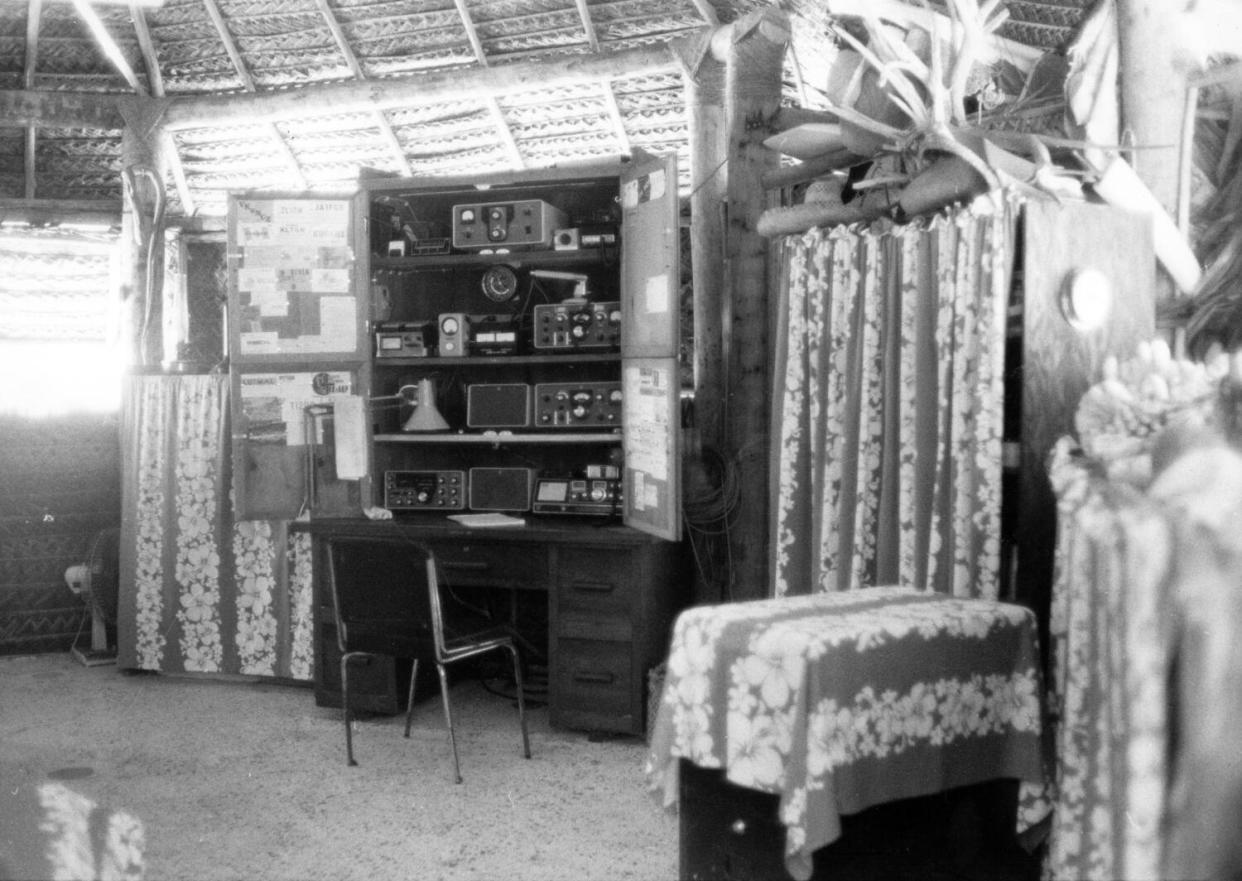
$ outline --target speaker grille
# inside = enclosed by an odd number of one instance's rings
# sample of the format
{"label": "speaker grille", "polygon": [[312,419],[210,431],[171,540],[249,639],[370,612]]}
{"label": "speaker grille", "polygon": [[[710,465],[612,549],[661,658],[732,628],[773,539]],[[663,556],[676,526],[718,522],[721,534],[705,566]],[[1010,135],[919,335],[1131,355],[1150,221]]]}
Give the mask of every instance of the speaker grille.
{"label": "speaker grille", "polygon": [[478,511],[526,511],[530,509],[533,478],[533,470],[525,468],[471,468],[469,476],[469,508]]}

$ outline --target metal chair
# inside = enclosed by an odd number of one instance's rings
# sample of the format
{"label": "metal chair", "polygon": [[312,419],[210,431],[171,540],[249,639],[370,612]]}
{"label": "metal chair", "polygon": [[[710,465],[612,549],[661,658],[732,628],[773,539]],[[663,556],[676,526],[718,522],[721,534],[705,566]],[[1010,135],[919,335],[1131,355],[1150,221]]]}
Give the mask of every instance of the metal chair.
{"label": "metal chair", "polygon": [[435,555],[429,548],[409,540],[335,537],[328,540],[329,578],[339,649],[348,764],[357,765],[353,752],[349,676],[350,665],[357,660],[385,656],[412,660],[404,736],[409,738],[420,659],[431,659],[436,665],[454,765],[455,782],[462,783],[446,669],[447,665],[493,651],[504,650],[512,656],[524,757],[531,757],[524,702],[521,661],[511,629],[476,619],[468,622],[466,612],[452,605],[453,616],[446,620]]}

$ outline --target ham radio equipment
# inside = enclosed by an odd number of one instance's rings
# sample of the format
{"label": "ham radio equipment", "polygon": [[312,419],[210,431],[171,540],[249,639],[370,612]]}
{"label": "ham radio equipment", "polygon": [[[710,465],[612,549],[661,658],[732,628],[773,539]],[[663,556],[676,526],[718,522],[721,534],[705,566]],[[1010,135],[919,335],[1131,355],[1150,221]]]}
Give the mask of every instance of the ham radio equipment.
{"label": "ham radio equipment", "polygon": [[536,304],[533,308],[533,345],[537,350],[615,349],[620,346],[622,321],[620,305],[618,301],[590,303],[573,300],[554,304]]}
{"label": "ham radio equipment", "polygon": [[622,482],[618,479],[540,478],[537,482],[531,508],[533,513],[602,516],[616,516],[622,511]]}
{"label": "ham radio equipment", "polygon": [[375,354],[377,358],[410,357],[426,357],[430,355],[435,343],[435,324],[431,322],[383,322],[376,325],[375,340]]}
{"label": "ham radio equipment", "polygon": [[620,427],[622,415],[622,398],[621,383],[612,381],[601,382],[545,383],[535,385],[535,409],[534,426],[540,428],[571,429],[579,430]]}
{"label": "ham radio equipment", "polygon": [[390,510],[464,510],[466,502],[466,479],[464,470],[388,470],[384,476],[384,506]]}
{"label": "ham radio equipment", "polygon": [[498,250],[550,248],[555,230],[566,227],[566,213],[541,199],[505,202],[461,204],[452,206],[452,246],[459,249],[494,249]]}

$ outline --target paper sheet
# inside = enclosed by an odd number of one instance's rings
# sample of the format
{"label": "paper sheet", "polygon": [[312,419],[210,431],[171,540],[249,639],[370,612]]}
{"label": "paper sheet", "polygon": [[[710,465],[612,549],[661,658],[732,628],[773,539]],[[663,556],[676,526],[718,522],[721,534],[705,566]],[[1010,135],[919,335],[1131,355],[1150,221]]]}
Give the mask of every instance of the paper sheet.
{"label": "paper sheet", "polygon": [[365,421],[365,399],[358,395],[337,396],[334,400],[334,434],[336,471],[338,479],[347,480],[361,479],[368,474]]}

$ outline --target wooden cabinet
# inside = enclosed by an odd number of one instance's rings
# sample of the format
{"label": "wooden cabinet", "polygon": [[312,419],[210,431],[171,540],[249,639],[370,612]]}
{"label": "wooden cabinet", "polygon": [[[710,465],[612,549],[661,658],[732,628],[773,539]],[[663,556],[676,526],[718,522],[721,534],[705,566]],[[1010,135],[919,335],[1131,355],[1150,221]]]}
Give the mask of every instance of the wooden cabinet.
{"label": "wooden cabinet", "polygon": [[565,727],[612,730],[641,735],[645,730],[647,672],[661,661],[667,652],[672,619],[690,595],[688,574],[683,571],[677,546],[666,542],[645,542],[624,547],[600,543],[564,545],[557,548],[551,605],[549,642],[552,659],[550,674],[551,722]]}
{"label": "wooden cabinet", "polygon": [[359,276],[368,279],[374,354],[369,369],[371,468],[376,503],[401,511],[501,511],[615,519],[668,539],[680,537],[680,418],[676,169],[673,160],[647,157],[621,166],[473,179],[367,181],[360,196],[367,241]]}
{"label": "wooden cabinet", "polygon": [[[551,521],[511,530],[472,531],[441,517],[422,513],[388,523],[348,519],[323,519],[291,525],[291,529],[310,532],[314,549],[315,695],[320,706],[340,706],[339,654],[325,577],[327,560],[325,540],[333,536],[403,536],[431,546],[440,561],[447,580],[454,585],[540,592],[548,600],[549,720],[557,727],[641,735],[646,731],[647,673],[664,660],[675,615],[690,599],[690,583],[679,545],[621,526],[586,526],[576,522]],[[359,707],[376,712],[400,712],[409,670],[378,661],[358,677]],[[350,572],[349,578],[392,577],[378,570]]]}
{"label": "wooden cabinet", "polygon": [[[478,178],[369,179],[347,198],[243,194],[230,199],[230,339],[235,504],[240,516],[288,519],[309,510],[312,536],[378,530],[411,535],[432,545],[449,584],[491,589],[546,591],[551,721],[566,726],[643,734],[647,672],[664,658],[673,614],[684,601],[687,580],[680,575],[681,499],[678,206],[676,159],[643,156],[618,164]],[[327,559],[316,541],[316,697],[321,704],[339,703],[339,671],[331,609],[321,582]],[[402,695],[401,671],[377,662],[358,689],[368,709],[395,711]],[[445,517],[468,512],[520,513],[525,527],[471,532]],[[372,523],[360,516],[369,505],[390,508],[396,520]]]}

